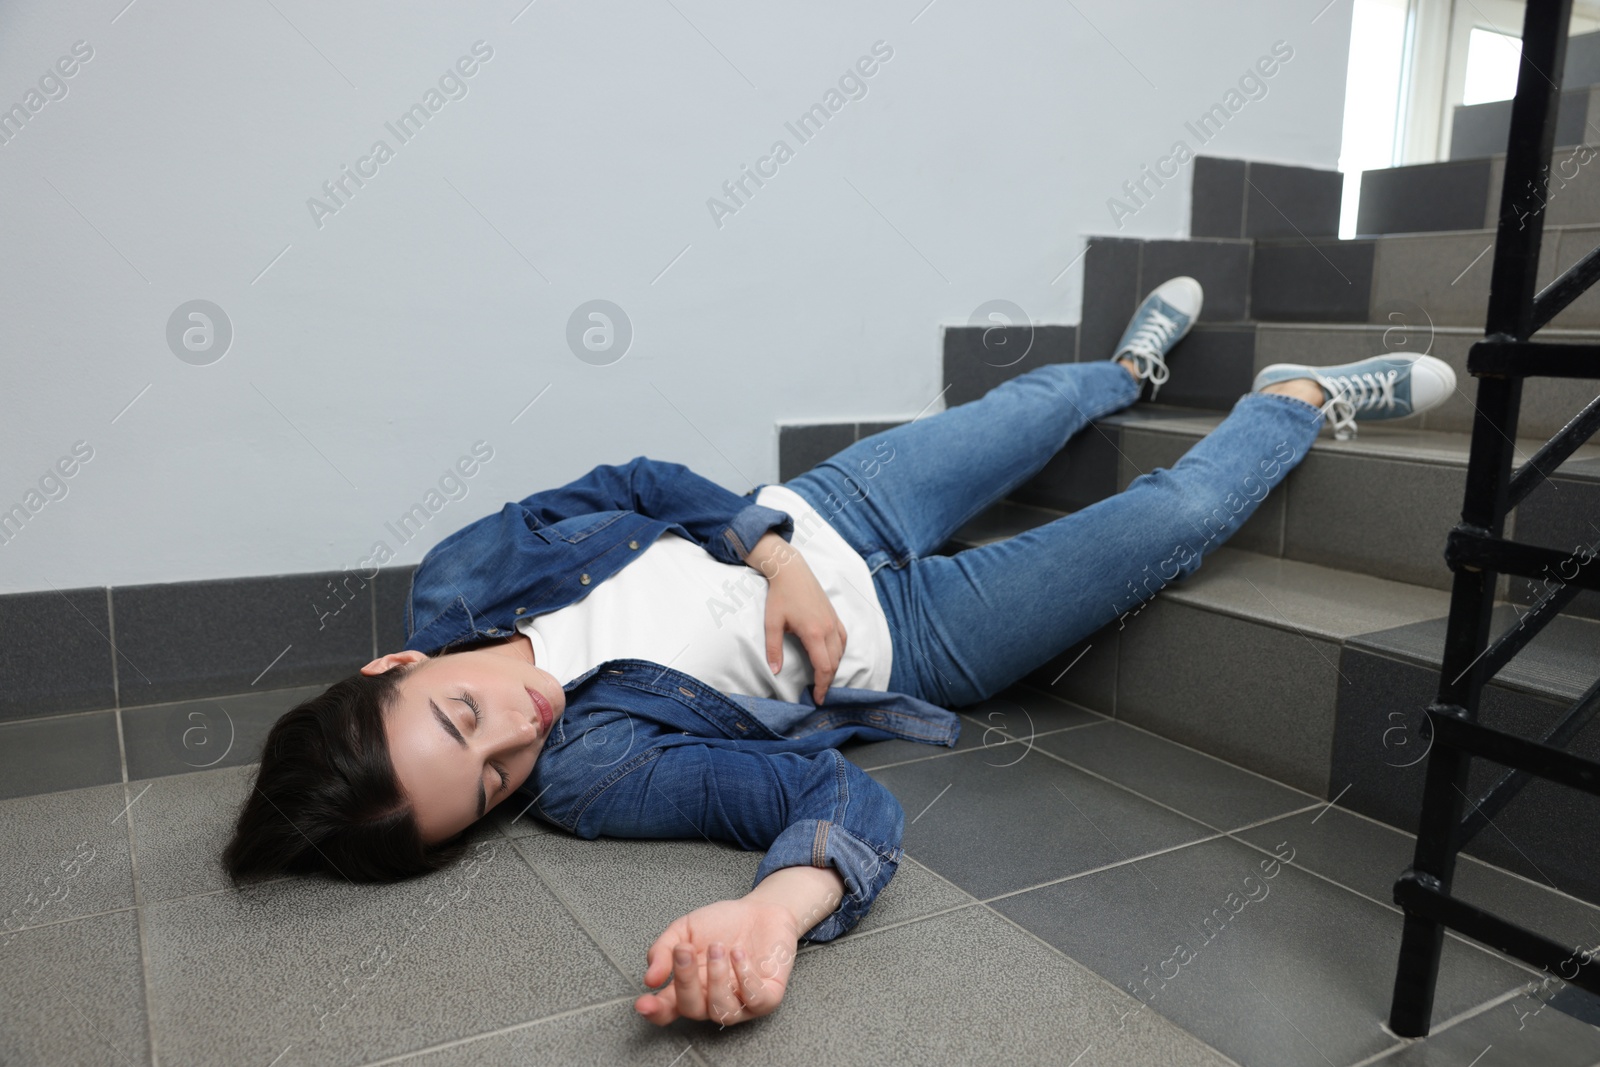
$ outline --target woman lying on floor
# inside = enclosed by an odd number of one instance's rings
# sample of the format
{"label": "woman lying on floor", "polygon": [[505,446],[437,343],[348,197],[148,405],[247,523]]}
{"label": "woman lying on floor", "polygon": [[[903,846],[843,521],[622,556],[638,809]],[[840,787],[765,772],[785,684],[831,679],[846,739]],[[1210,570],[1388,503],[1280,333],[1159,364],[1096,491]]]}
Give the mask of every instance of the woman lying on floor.
{"label": "woman lying on floor", "polygon": [[829,941],[851,930],[892,876],[902,853],[903,809],[891,793],[837,751],[846,740],[906,739],[954,747],[960,722],[950,710],[994,695],[1199,566],[1305,455],[1329,414],[1342,437],[1361,419],[1404,418],[1438,404],[1455,389],[1452,370],[1436,358],[1380,356],[1331,368],[1282,363],[1265,368],[1223,421],[1172,467],[1140,475],[1121,493],[1010,538],[946,556],[936,554],[958,528],[1032,477],[1078,431],[1168,380],[1165,357],[1200,313],[1200,285],[1181,277],[1159,287],[1142,303],[1110,360],[1037,366],[970,402],[862,439],[795,479],[738,496],[680,465],[638,458],[515,502],[447,537],[426,554],[412,581],[406,650],[382,656],[286,714],[269,733],[253,789],[222,859],[235,882],[317,869],[355,880],[389,880],[439,869],[460,857],[465,829],[499,805],[582,837],[714,839],[765,852],[749,894],[700,907],[672,923],[651,947],[636,1011],[661,1026],[681,1017],[736,1023],[773,1012],[784,994],[798,943]]}

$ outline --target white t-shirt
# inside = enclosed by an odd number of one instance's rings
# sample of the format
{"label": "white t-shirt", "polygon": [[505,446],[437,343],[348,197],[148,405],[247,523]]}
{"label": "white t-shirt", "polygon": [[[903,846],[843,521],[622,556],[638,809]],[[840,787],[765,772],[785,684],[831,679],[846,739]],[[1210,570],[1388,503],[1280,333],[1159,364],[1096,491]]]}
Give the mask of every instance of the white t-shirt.
{"label": "white t-shirt", "polygon": [[[518,619],[515,626],[529,637],[538,666],[552,673],[562,685],[612,657],[654,661],[691,675],[724,692],[795,701],[815,682],[812,665],[799,636],[785,631],[781,672],[774,676],[766,663],[764,622],[768,580],[749,565],[721,563],[693,541],[665,531],[642,554],[580,600],[557,611]],[[759,490],[754,502],[788,513],[795,525],[790,542],[816,577],[844,627],[847,639],[842,661],[832,684],[886,692],[892,665],[891,633],[865,561],[816,510],[791,489],[772,483]]]}

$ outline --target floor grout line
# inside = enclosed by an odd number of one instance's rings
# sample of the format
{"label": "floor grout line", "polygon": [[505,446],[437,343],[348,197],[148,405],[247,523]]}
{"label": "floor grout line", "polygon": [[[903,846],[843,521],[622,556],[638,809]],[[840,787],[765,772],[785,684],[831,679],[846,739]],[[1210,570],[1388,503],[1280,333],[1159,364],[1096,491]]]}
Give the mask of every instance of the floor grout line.
{"label": "floor grout line", "polygon": [[510,1034],[522,1030],[630,1002],[635,998],[631,995],[627,997],[617,997],[580,1006],[497,1029],[415,1049],[382,1059],[362,1062],[358,1067],[385,1067],[418,1057],[474,1043],[488,1038]]}
{"label": "floor grout line", "polygon": [[[517,843],[531,838],[507,839],[507,842],[542,887],[552,895],[576,926],[608,962],[623,982],[631,984],[634,980],[623,968],[594,932],[590,930],[582,915],[550,881],[543,876],[529,855]],[[643,994],[633,992],[629,1003]]]}

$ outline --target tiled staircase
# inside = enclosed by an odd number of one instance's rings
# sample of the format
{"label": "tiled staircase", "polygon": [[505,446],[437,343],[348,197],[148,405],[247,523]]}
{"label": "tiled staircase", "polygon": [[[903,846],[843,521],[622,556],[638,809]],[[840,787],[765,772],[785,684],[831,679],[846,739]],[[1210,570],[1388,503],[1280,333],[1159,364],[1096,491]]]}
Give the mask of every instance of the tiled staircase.
{"label": "tiled staircase", "polygon": [[[1079,325],[1014,327],[1006,350],[1032,342],[1026,359],[1004,368],[984,350],[981,327],[949,327],[944,334],[945,402],[953,407],[1042,362],[1106,359],[1140,298],[1166,278],[1188,273],[1206,288],[1201,321],[1168,357],[1172,375],[1156,403],[1143,402],[1092,424],[1012,496],[961,529],[943,551],[954,552],[1019,532],[1117,493],[1139,474],[1170,465],[1223,418],[1262,367],[1272,362],[1341,363],[1385,351],[1443,357],[1458,373],[1458,394],[1433,412],[1395,424],[1363,423],[1356,439],[1339,443],[1328,431],[1234,537],[1133,617],[1109,625],[1034,672],[1027,683],[1413,832],[1427,747],[1418,728],[1437,687],[1452,574],[1442,558],[1446,534],[1459,518],[1477,381],[1465,372],[1467,349],[1483,333],[1500,162],[1488,158],[1367,174],[1357,239],[1338,240],[1339,174],[1200,157],[1193,170],[1194,216],[1188,241],[1090,237]],[[1536,736],[1600,675],[1600,598],[1584,592],[1487,688],[1482,721]],[[1466,850],[1471,854],[1600,904],[1600,864],[1576,845],[1580,827],[1600,825],[1600,802],[1537,782],[1526,788]],[[1516,510],[1508,536],[1562,549],[1600,542],[1600,447],[1588,445]],[[1560,227],[1546,227],[1543,282],[1600,242],[1600,178],[1587,170],[1560,195]],[[1531,379],[1524,390],[1518,450],[1523,459],[1600,391],[1600,380]],[[780,472],[786,479],[881,424],[782,427]],[[1544,331],[1600,338],[1600,296],[1590,293]],[[1536,597],[1530,582],[1502,580],[1497,633]],[[1488,198],[1460,204],[1457,184],[1475,166]],[[1600,731],[1590,727],[1575,740],[1572,751],[1600,756]],[[1479,761],[1471,792],[1481,794],[1499,770]],[[1454,230],[1428,224],[1441,219],[1465,222]]]}

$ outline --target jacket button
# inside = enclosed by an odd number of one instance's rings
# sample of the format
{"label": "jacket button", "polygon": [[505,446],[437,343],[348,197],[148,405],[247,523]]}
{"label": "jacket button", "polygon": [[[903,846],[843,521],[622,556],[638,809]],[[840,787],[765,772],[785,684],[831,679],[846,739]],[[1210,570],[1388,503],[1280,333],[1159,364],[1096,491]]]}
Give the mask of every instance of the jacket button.
{"label": "jacket button", "polygon": [[696,694],[692,691],[682,686],[679,686],[679,691],[690,697],[694,697]]}
{"label": "jacket button", "polygon": [[498,634],[500,629],[496,628],[490,628],[487,632],[490,634]]}
{"label": "jacket button", "polygon": [[747,727],[741,723],[736,723],[737,729],[741,731],[746,731]]}
{"label": "jacket button", "polygon": [[629,545],[630,549],[638,549],[639,545],[638,540],[630,540]]}
{"label": "jacket button", "polygon": [[524,607],[519,607],[515,609],[515,614],[519,616],[524,614],[526,610]]}
{"label": "jacket button", "polygon": [[580,575],[580,584],[589,585],[591,580],[589,574],[585,573]]}

